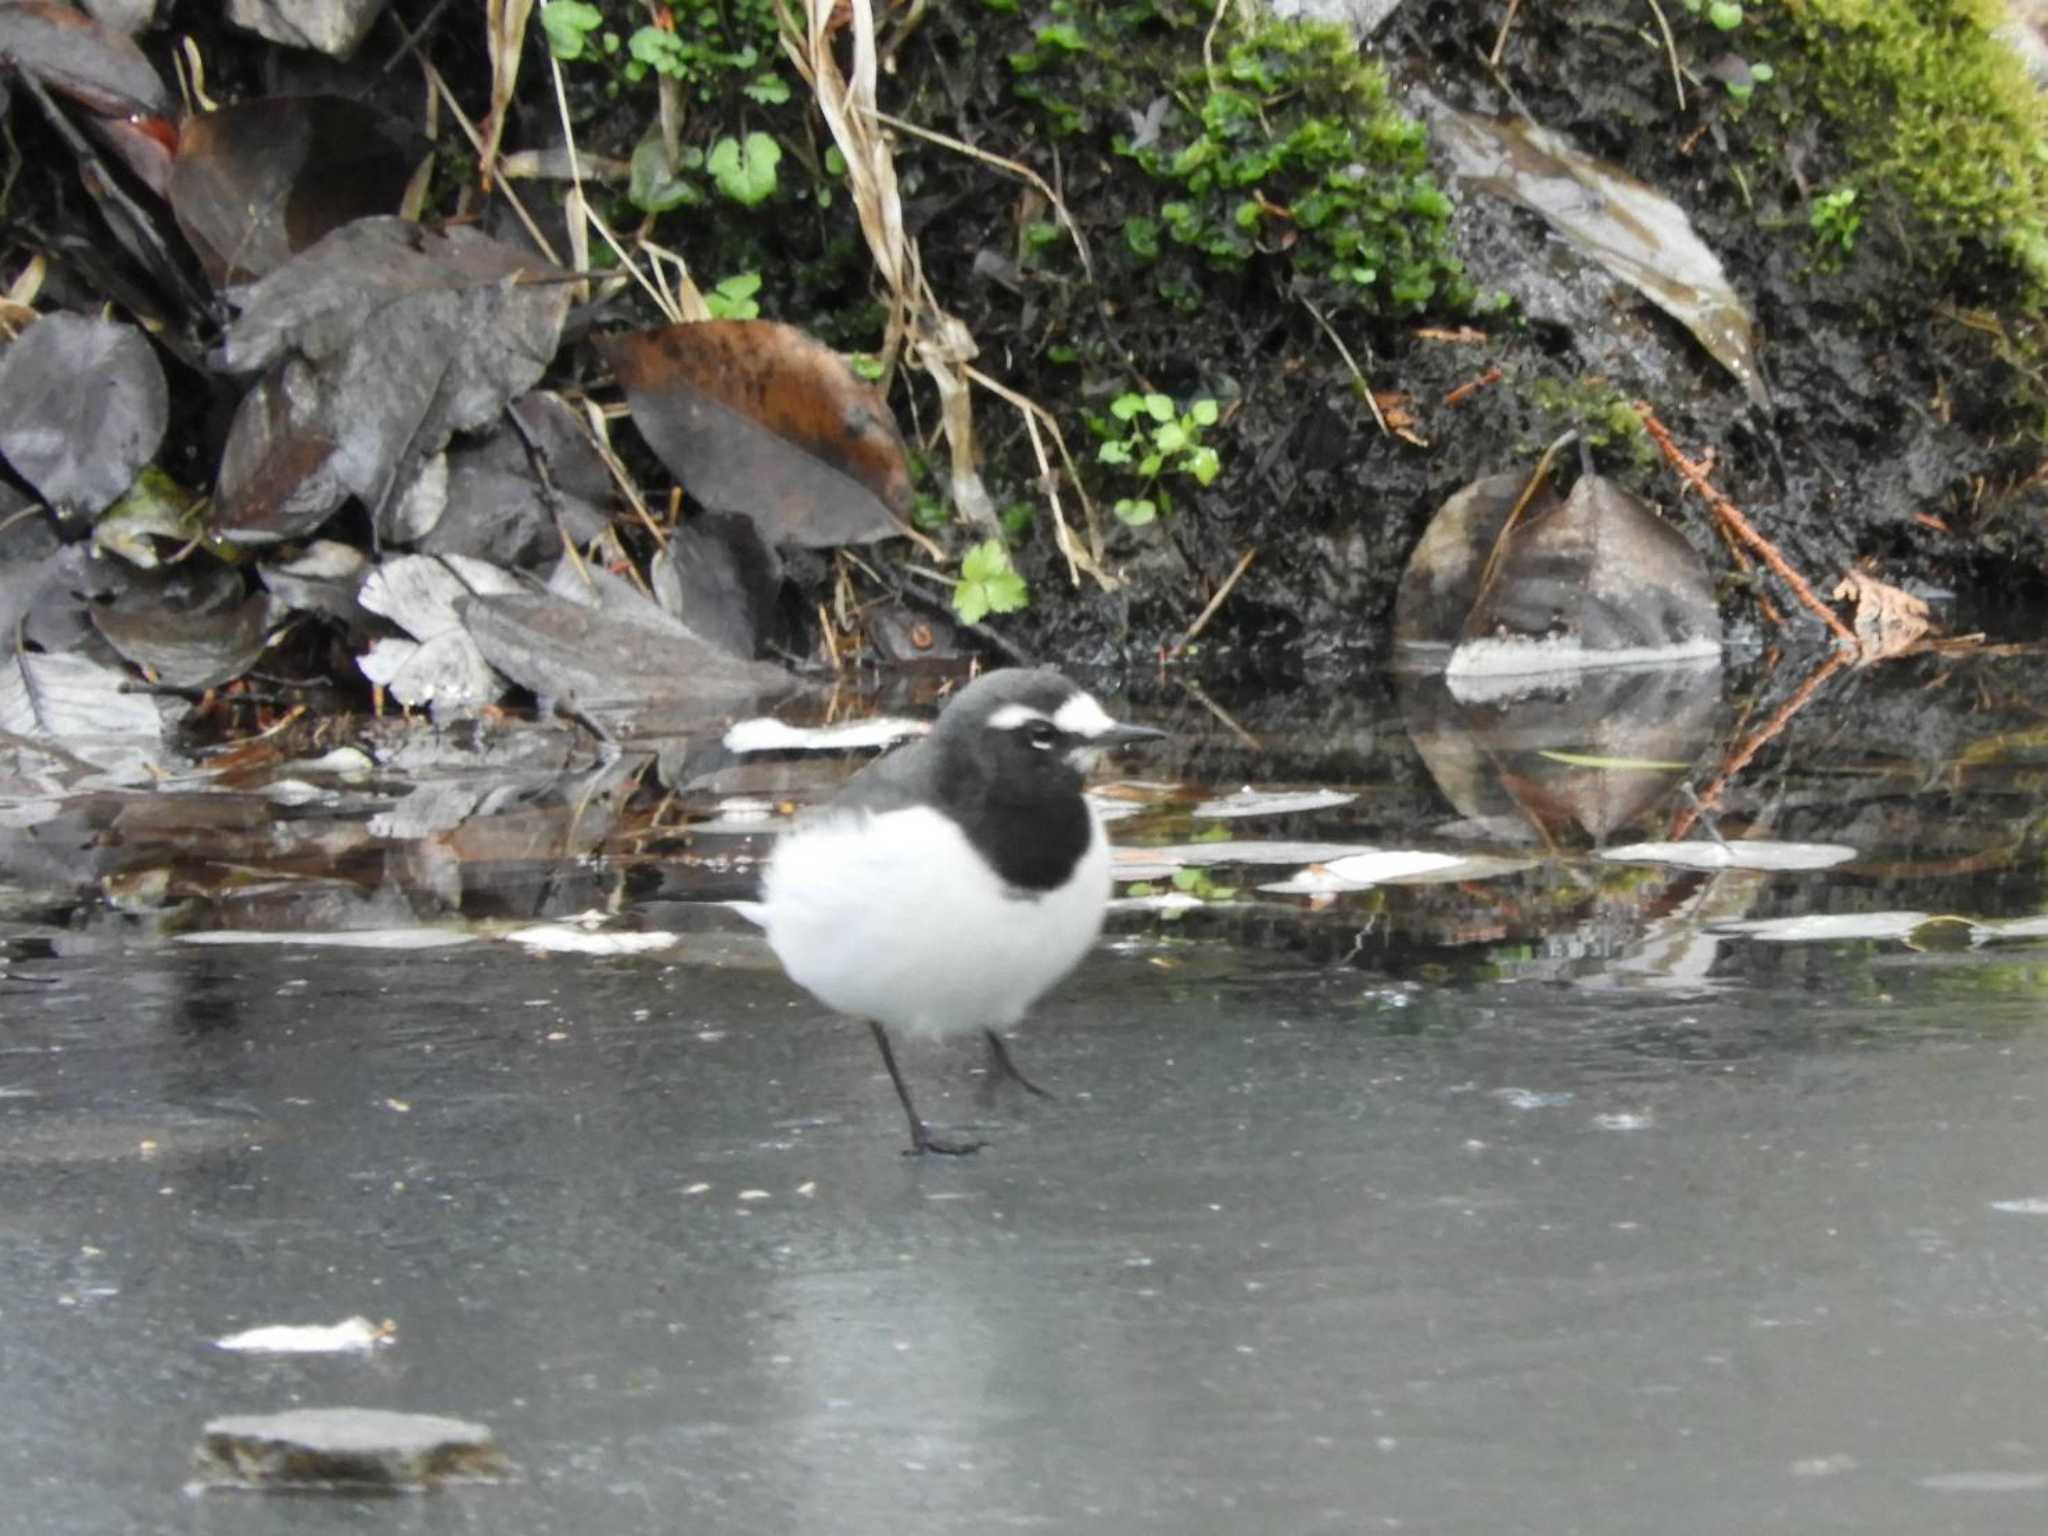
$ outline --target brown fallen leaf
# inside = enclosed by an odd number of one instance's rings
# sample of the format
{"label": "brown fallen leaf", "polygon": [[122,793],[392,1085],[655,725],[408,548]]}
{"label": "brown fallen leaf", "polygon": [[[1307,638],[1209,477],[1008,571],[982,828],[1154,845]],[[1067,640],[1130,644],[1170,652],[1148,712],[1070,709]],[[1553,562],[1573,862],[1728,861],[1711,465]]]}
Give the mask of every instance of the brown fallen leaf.
{"label": "brown fallen leaf", "polygon": [[906,453],[895,422],[881,393],[858,378],[841,355],[795,327],[768,321],[707,321],[597,338],[597,345],[625,390],[636,424],[657,455],[699,502],[714,510],[744,513],[755,521],[769,545],[835,546],[887,538],[910,511],[911,495]]}
{"label": "brown fallen leaf", "polygon": [[1930,633],[1934,625],[1927,604],[1921,599],[1864,572],[1851,569],[1831,593],[1833,599],[1853,603],[1852,623],[1861,649],[1859,663],[1864,664],[1901,655]]}
{"label": "brown fallen leaf", "polygon": [[353,100],[333,95],[253,99],[185,120],[164,192],[182,231],[215,286],[261,277],[354,218],[397,212],[408,180],[424,148],[408,128]]}

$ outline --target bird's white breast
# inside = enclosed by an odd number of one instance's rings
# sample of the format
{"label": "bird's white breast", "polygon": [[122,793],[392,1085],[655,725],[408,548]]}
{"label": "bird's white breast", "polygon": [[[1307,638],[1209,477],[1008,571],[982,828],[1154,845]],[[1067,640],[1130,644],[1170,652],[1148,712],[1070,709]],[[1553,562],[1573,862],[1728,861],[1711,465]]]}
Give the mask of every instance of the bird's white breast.
{"label": "bird's white breast", "polygon": [[1110,886],[1108,842],[1091,807],[1088,846],[1066,885],[1041,894],[1006,890],[955,823],[935,809],[910,808],[879,813],[834,812],[786,834],[772,855],[763,882],[762,916],[771,946],[792,978],[833,1008],[895,1028],[930,1032],[1006,1026],[1017,1021],[1035,999],[1076,965],[1099,934]]}

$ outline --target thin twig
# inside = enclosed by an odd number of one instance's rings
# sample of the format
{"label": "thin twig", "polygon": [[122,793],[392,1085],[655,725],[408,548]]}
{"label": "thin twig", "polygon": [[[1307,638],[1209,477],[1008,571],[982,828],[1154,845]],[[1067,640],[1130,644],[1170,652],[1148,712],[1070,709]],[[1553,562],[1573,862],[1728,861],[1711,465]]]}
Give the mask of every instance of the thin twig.
{"label": "thin twig", "polygon": [[1657,0],[1648,0],[1648,4],[1655,15],[1662,34],[1671,69],[1678,110],[1684,111],[1686,105],[1681,70],[1672,33],[1665,15]]}
{"label": "thin twig", "polygon": [[1493,48],[1488,58],[1489,67],[1496,70],[1500,67],[1508,35],[1514,22],[1519,6],[1520,0],[1510,0],[1507,11],[1500,28]]}
{"label": "thin twig", "polygon": [[876,109],[868,113],[876,122],[923,139],[1008,173],[1028,182],[1046,197],[1060,224],[1069,234],[1085,273],[1092,283],[1094,276],[1091,254],[1085,238],[1062,198],[1037,172],[1017,161],[997,155],[942,132],[919,125]]}
{"label": "thin twig", "polygon": [[1687,484],[1699,493],[1713,515],[1735,537],[1743,541],[1791,590],[1797,599],[1817,615],[1853,657],[1862,650],[1856,636],[1814,592],[1773,543],[1760,534],[1736,506],[1711,483],[1704,468],[1685,456],[1647,402],[1636,402],[1634,409],[1667,461]]}
{"label": "thin twig", "polygon": [[1254,546],[1244,553],[1208,603],[1182,636],[1166,653],[1164,659],[1170,661],[1178,658],[1205,628],[1238,582],[1256,559],[1258,551]]}
{"label": "thin twig", "polygon": [[[469,118],[436,67],[422,57],[419,64],[436,94],[449,110],[480,159],[484,153],[483,137]],[[504,196],[525,229],[547,261],[559,267],[562,263],[552,244],[540,229],[509,182],[501,180],[495,191]]]}
{"label": "thin twig", "polygon": [[1559,454],[1579,438],[1578,432],[1571,429],[1550,444],[1523,485],[1494,539],[1468,607],[1468,612],[1477,613],[1487,606],[1493,585],[1498,581],[1506,559],[1511,536],[1523,518],[1530,504],[1546,484],[1549,473]]}
{"label": "thin twig", "polygon": [[1699,815],[1716,807],[1726,787],[1811,699],[1828,678],[1852,662],[1852,655],[1839,650],[1830,654],[1822,663],[1758,730],[1731,749],[1722,766],[1705,790],[1694,797],[1692,805],[1676,814],[1671,824],[1670,840],[1679,840],[1687,835]]}
{"label": "thin twig", "polygon": [[1253,751],[1261,753],[1265,751],[1263,744],[1202,690],[1194,681],[1183,678],[1177,680],[1182,688],[1200,705],[1237,738],[1240,744]]}
{"label": "thin twig", "polygon": [[1357,391],[1365,401],[1383,435],[1391,435],[1391,430],[1377,402],[1369,381],[1357,364],[1345,343],[1319,308],[1310,300],[1304,298],[1299,300],[1321,327],[1337,349],[1354,381]]}

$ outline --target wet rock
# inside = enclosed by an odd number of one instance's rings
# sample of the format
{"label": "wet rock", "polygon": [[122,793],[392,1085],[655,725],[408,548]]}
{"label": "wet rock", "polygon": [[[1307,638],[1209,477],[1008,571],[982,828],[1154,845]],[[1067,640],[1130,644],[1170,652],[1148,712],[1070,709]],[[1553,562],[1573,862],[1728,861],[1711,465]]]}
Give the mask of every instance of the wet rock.
{"label": "wet rock", "polygon": [[194,1454],[195,1481],[203,1487],[291,1490],[372,1488],[393,1491],[422,1491],[450,1482],[502,1480],[512,1470],[487,1426],[441,1416],[356,1408],[316,1408],[271,1414],[228,1416],[209,1421]]}

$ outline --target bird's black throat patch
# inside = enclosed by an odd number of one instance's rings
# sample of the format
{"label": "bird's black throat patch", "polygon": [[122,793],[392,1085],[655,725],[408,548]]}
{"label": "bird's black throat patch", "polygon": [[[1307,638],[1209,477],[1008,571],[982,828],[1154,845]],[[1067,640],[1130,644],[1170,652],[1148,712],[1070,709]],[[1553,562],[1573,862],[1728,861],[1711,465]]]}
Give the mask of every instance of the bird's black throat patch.
{"label": "bird's black throat patch", "polygon": [[989,863],[1011,893],[1032,900],[1068,882],[1087,850],[1093,833],[1085,802],[1077,789],[1060,796],[1040,796],[1013,802],[992,798],[955,810],[969,841]]}

